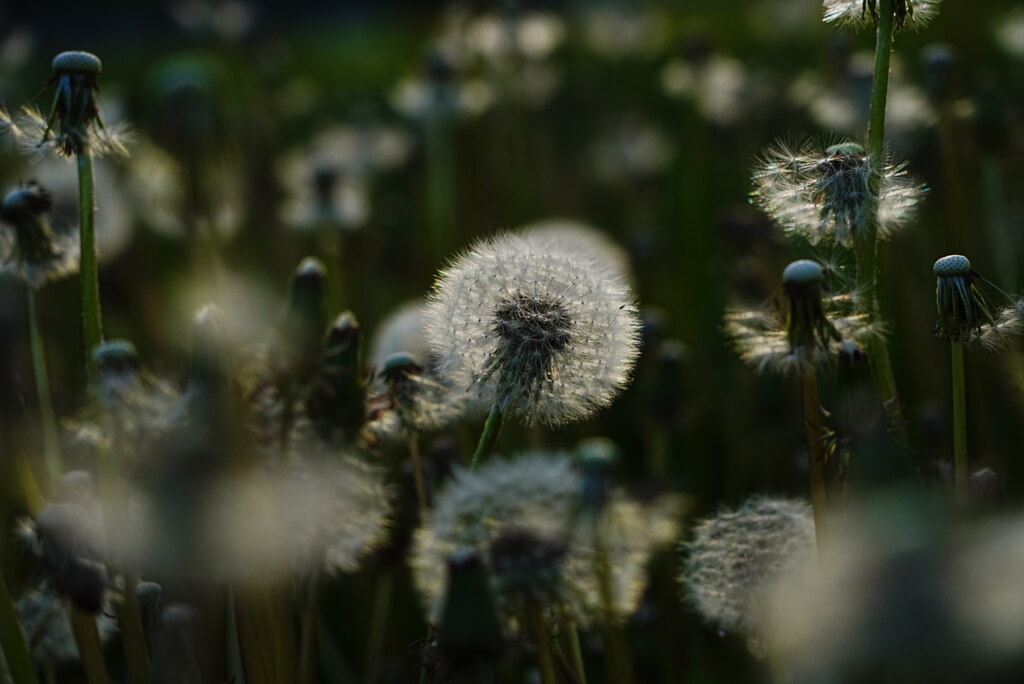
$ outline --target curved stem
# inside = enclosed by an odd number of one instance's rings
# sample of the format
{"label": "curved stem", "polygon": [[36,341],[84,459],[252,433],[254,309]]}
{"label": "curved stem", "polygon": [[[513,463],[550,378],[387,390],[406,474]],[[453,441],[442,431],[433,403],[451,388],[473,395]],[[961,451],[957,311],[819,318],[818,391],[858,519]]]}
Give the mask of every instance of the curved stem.
{"label": "curved stem", "polygon": [[31,287],[26,287],[30,330],[30,342],[34,373],[42,424],[44,457],[49,477],[51,483],[55,482],[62,472],[58,426],[51,396],[44,350],[39,327],[35,290]]}
{"label": "curved stem", "polygon": [[502,423],[503,415],[497,403],[492,407],[485,424],[475,451],[473,457],[470,468],[474,469],[489,456],[496,442]]}
{"label": "curved stem", "polygon": [[819,548],[825,535],[827,520],[827,503],[824,470],[824,459],[822,437],[822,420],[816,376],[813,368],[804,372],[801,377],[805,436],[808,453],[811,501],[815,524],[816,538]]}
{"label": "curved stem", "polygon": [[966,497],[968,480],[967,440],[966,399],[964,359],[963,342],[956,341],[951,344],[952,368],[953,416],[954,420],[954,480],[957,499],[962,500]]}
{"label": "curved stem", "polygon": [[86,368],[91,367],[91,351],[103,341],[101,306],[98,277],[98,261],[95,236],[95,210],[92,156],[86,148],[77,157],[79,186],[81,271],[82,293],[82,308],[86,362]]}

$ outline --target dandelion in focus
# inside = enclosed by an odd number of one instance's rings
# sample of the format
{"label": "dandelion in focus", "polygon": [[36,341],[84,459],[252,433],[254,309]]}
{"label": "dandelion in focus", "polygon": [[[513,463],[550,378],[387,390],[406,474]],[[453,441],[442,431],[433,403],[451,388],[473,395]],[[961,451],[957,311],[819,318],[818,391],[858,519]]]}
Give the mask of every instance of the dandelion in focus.
{"label": "dandelion in focus", "polygon": [[[880,19],[878,11],[878,0],[824,0],[824,22],[859,28],[878,24]],[[892,5],[893,18],[898,29],[923,27],[933,19],[938,13],[941,0],[893,0]]]}

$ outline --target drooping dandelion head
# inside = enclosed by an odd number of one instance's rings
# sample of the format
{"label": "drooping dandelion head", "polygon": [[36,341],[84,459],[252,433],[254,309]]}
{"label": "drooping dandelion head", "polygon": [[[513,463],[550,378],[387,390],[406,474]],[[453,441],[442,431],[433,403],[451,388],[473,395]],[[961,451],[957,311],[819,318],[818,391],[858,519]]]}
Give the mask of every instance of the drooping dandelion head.
{"label": "drooping dandelion head", "polygon": [[57,234],[51,227],[50,218],[53,202],[51,194],[36,182],[30,182],[12,189],[4,198],[0,211],[0,221],[12,228],[13,235],[0,235],[0,256],[3,271],[11,272],[34,288],[73,273],[77,270],[79,254],[78,243],[74,236]]}
{"label": "drooping dandelion head", "polygon": [[839,341],[840,335],[826,315],[823,307],[821,286],[824,276],[822,268],[817,262],[805,259],[793,262],[787,266],[783,273],[783,289],[786,301],[787,323],[787,333],[791,350],[820,347],[827,350],[830,343]]}
{"label": "drooping dandelion head", "polygon": [[[857,28],[877,25],[880,19],[878,0],[824,0],[824,21]],[[938,13],[941,0],[895,0],[892,4],[893,19],[897,29],[922,27],[932,20]]]}
{"label": "drooping dandelion head", "polygon": [[[837,243],[848,246],[860,239],[870,238],[869,231],[873,226],[879,238],[887,238],[912,219],[915,206],[923,197],[924,189],[906,176],[905,165],[895,163],[888,157],[880,161],[876,171],[863,146],[856,142],[845,141],[822,148],[809,142],[792,145],[778,143],[766,150],[754,168],[752,201],[785,230],[802,236],[811,243]],[[879,175],[873,187],[872,175],[875,171]]]}
{"label": "drooping dandelion head", "polygon": [[755,648],[761,635],[766,592],[773,580],[786,569],[814,556],[815,546],[814,524],[810,506],[802,501],[758,496],[749,500],[736,510],[725,510],[697,524],[692,540],[682,545],[686,559],[679,581],[688,600],[705,619],[722,630],[745,636]]}
{"label": "drooping dandelion head", "polygon": [[618,271],[589,250],[569,251],[562,242],[535,236],[506,235],[482,241],[463,254],[439,276],[426,309],[425,330],[442,380],[479,398],[485,404],[497,404],[501,410],[521,415],[529,422],[556,424],[584,418],[607,404],[627,382],[638,352],[639,323],[631,292]]}
{"label": "drooping dandelion head", "polygon": [[981,333],[983,325],[994,321],[988,304],[975,282],[981,277],[972,268],[969,259],[962,255],[948,255],[937,260],[933,268],[937,281],[936,291],[937,319],[935,333],[940,339],[952,342],[964,342]]}

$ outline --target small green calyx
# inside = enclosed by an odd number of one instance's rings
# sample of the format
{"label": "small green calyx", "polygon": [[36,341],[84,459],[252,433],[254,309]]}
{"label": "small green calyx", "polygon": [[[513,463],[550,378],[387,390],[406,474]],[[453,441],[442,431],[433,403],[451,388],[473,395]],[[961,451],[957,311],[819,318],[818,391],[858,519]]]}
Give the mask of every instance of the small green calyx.
{"label": "small green calyx", "polygon": [[57,55],[52,62],[52,67],[55,75],[70,74],[79,74],[97,76],[102,72],[102,62],[96,55],[83,51],[66,51]]}

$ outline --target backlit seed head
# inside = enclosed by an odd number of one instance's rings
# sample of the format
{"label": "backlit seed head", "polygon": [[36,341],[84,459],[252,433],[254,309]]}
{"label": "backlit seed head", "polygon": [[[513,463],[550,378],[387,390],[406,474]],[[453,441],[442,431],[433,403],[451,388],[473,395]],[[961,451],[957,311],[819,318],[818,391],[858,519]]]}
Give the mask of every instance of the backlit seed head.
{"label": "backlit seed head", "polygon": [[904,164],[894,163],[888,156],[878,164],[877,192],[872,187],[872,164],[861,144],[849,140],[824,148],[806,141],[792,145],[777,143],[765,151],[754,168],[752,201],[786,231],[800,235],[812,243],[837,243],[848,246],[862,238],[868,238],[869,221],[877,209],[877,237],[887,238],[913,218],[914,208],[923,197],[924,188],[906,177]]}
{"label": "backlit seed head", "polygon": [[484,404],[497,404],[504,411],[521,415],[529,422],[562,423],[585,418],[608,403],[627,382],[638,352],[639,321],[631,292],[617,269],[589,250],[569,251],[561,241],[530,235],[504,235],[477,243],[440,274],[427,306],[425,328],[441,379],[456,388],[467,390]]}
{"label": "backlit seed head", "polygon": [[761,636],[766,591],[779,574],[815,555],[814,523],[809,504],[802,501],[757,496],[751,499],[738,509],[723,511],[697,524],[692,540],[682,545],[686,560],[679,579],[687,599],[706,620],[723,630],[746,636],[755,649]]}
{"label": "backlit seed head", "polygon": [[994,318],[989,305],[976,283],[980,276],[971,267],[970,261],[964,255],[949,255],[936,261],[933,269],[937,278],[936,299],[938,317],[934,334],[941,339],[953,342],[966,342],[981,334],[983,326],[993,323]]}
{"label": "backlit seed head", "polygon": [[[824,0],[824,21],[858,28],[878,25],[879,18],[878,0]],[[897,29],[912,28],[920,28],[932,20],[938,13],[941,0],[894,0],[892,5],[893,17]]]}
{"label": "backlit seed head", "polygon": [[0,211],[0,222],[10,226],[11,232],[3,231],[0,235],[0,271],[10,273],[23,280],[31,287],[37,288],[46,283],[74,273],[78,270],[79,250],[77,236],[69,233],[59,234],[52,229],[50,219],[53,203],[52,195],[36,182],[29,182],[14,189],[5,196]]}

